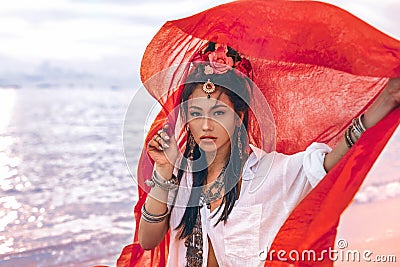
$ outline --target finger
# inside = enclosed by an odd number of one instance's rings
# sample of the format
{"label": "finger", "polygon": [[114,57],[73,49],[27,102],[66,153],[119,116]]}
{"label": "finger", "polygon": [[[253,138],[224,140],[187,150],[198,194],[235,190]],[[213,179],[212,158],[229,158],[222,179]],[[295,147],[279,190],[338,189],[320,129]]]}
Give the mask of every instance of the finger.
{"label": "finger", "polygon": [[[165,128],[161,129],[157,132],[157,135],[161,137],[164,141],[168,142],[170,139],[169,135],[168,134],[164,129]],[[155,140],[158,141],[159,143],[159,140]]]}
{"label": "finger", "polygon": [[[156,136],[152,139],[159,144],[159,147],[165,148],[169,148],[169,146],[166,142],[161,136],[160,134],[154,135]],[[168,139],[169,141],[169,136]]]}
{"label": "finger", "polygon": [[162,132],[158,134],[163,140],[168,142],[170,139],[169,135],[165,132],[163,130]]}
{"label": "finger", "polygon": [[151,144],[151,141],[150,141],[147,146],[148,146],[148,150],[153,150],[158,148]]}
{"label": "finger", "polygon": [[165,141],[162,137],[158,136],[159,138],[158,137],[157,141],[161,147],[165,148],[169,148],[169,144],[168,146],[167,141]]}
{"label": "finger", "polygon": [[170,136],[174,135],[173,134],[173,129],[169,123],[165,123],[163,126],[163,128],[164,132],[165,132]]}
{"label": "finger", "polygon": [[154,140],[154,138],[148,143],[148,147],[150,148],[157,149],[161,151],[163,150],[163,149],[162,145],[158,142]]}
{"label": "finger", "polygon": [[158,143],[159,143],[162,138],[161,137],[159,134],[156,134],[153,138],[154,141]]}

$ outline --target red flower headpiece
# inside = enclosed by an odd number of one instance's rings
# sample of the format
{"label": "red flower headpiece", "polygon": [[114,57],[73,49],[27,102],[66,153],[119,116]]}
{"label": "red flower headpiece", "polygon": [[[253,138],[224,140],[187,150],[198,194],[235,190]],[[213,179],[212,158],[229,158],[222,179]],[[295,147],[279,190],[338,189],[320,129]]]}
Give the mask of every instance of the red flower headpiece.
{"label": "red flower headpiece", "polygon": [[229,70],[233,68],[237,70],[242,74],[245,75],[251,79],[250,75],[252,72],[252,67],[250,61],[244,57],[239,55],[237,51],[225,45],[210,42],[208,46],[205,50],[201,50],[196,53],[193,57],[191,61],[195,66],[199,64],[207,64],[204,71],[206,75],[213,74],[224,74]]}

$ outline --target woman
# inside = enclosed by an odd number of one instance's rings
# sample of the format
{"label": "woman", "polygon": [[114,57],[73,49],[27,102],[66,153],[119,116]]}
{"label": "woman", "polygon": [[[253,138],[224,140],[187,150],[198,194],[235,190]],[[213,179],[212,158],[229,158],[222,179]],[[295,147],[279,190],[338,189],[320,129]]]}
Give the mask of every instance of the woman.
{"label": "woman", "polygon": [[[172,266],[198,265],[251,266],[264,264],[257,256],[258,251],[271,245],[271,250],[279,248],[318,249],[331,247],[340,214],[350,201],[375,159],[399,123],[399,80],[378,77],[399,77],[400,44],[345,12],[329,5],[315,2],[289,1],[239,1],[217,7],[188,18],[166,23],[149,45],[143,58],[141,73],[146,88],[163,106],[149,133],[138,170],[139,186],[145,181],[150,197],[139,187],[139,200],[135,210],[138,225],[134,244],[125,248],[118,262],[119,266],[163,266],[167,262]],[[268,107],[262,105],[248,110],[248,106],[268,98],[276,123],[277,139],[276,152],[260,141],[271,141],[263,127],[257,128],[257,112]],[[207,39],[230,45],[247,56],[254,70],[238,63],[247,61],[224,45],[206,48]],[[174,132],[176,114],[174,110],[179,104],[186,131],[175,140]],[[194,62],[194,71],[187,75],[188,67],[180,63]],[[262,92],[260,98],[249,79],[250,75]],[[275,258],[267,266],[281,266],[285,263]],[[197,64],[196,53],[200,54],[205,64]],[[185,149],[182,157],[178,152],[178,147]],[[332,151],[320,142],[333,145]],[[171,71],[161,72],[177,64]],[[222,58],[225,65],[217,65]],[[386,119],[380,120],[396,108]],[[379,121],[380,127],[371,127]],[[346,153],[353,144],[352,153]],[[328,258],[323,264],[331,265]],[[212,110],[214,106],[225,110]],[[144,249],[155,249],[145,253]],[[325,211],[323,218],[318,214]]]}
{"label": "woman", "polygon": [[[400,79],[391,79],[384,90],[364,114],[354,120],[342,139],[332,150],[324,144],[314,143],[303,152],[288,156],[274,152],[266,153],[254,146],[247,147],[247,130],[251,83],[248,76],[252,69],[240,68],[247,73],[242,73],[235,69],[246,58],[241,58],[236,51],[223,45],[210,43],[206,49],[200,52],[201,58],[210,60],[208,62],[196,63],[183,89],[181,97],[181,114],[187,133],[185,151],[179,165],[175,168],[178,152],[178,147],[174,135],[168,132],[168,123],[154,135],[148,145],[147,151],[155,163],[153,177],[145,182],[152,188],[142,209],[142,217],[139,227],[139,243],[145,249],[153,249],[164,237],[169,229],[171,233],[168,266],[260,266],[265,263],[257,256],[260,249],[270,247],[275,235],[293,209],[319,182],[335,165],[355,142],[359,139],[363,132],[374,125],[400,104]],[[255,184],[259,186],[254,190],[250,190]],[[169,198],[175,200],[168,203]]]}

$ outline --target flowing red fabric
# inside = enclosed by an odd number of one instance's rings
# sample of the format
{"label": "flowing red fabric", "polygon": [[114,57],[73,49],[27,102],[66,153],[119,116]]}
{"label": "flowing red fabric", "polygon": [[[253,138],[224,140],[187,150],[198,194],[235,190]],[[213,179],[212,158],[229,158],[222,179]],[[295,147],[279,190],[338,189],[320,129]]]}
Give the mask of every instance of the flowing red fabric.
{"label": "flowing red fabric", "polygon": [[[176,121],[176,114],[172,111],[178,104],[181,88],[188,71],[187,64],[195,53],[209,41],[226,44],[234,48],[251,61],[254,73],[253,79],[267,101],[275,121],[276,133],[276,150],[283,153],[290,154],[303,150],[314,141],[335,145],[352,118],[362,113],[386,84],[388,77],[400,77],[400,42],[379,31],[346,11],[328,4],[311,1],[253,1],[247,0],[224,4],[187,18],[168,22],[161,28],[148,46],[142,60],[141,77],[144,85],[151,95],[157,99],[163,108],[152,125],[146,140],[146,144],[167,119]],[[287,251],[294,249],[301,251],[307,249],[318,251],[332,247],[340,215],[352,199],[375,160],[399,124],[400,110],[397,109],[374,127],[368,130],[357,143],[310,194],[296,207],[279,231],[270,249]],[[138,243],[138,223],[141,215],[140,210],[147,195],[142,182],[150,176],[154,164],[143,149],[138,168],[139,200],[135,207],[136,230],[133,244],[124,248],[116,266],[165,266],[168,254],[169,234],[153,251],[144,251]],[[262,148],[267,148],[260,139],[260,131],[253,116],[248,129],[250,142]],[[316,262],[282,262],[274,258],[265,262],[269,266],[316,266]],[[333,263],[328,259],[318,264],[329,267]]]}

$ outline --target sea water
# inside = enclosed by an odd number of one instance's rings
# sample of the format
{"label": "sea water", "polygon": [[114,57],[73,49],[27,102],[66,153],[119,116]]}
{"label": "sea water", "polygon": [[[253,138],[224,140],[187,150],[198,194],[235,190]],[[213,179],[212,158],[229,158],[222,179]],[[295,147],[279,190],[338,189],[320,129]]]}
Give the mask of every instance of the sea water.
{"label": "sea water", "polygon": [[[134,228],[133,209],[136,199],[137,186],[127,167],[123,151],[122,137],[125,113],[133,95],[133,90],[57,89],[0,89],[0,266],[88,266],[96,264],[115,265],[117,258],[123,247],[132,241]],[[142,143],[143,125],[136,125],[131,131],[137,131],[137,141],[127,145],[133,156],[131,164],[136,165]],[[138,101],[135,107],[138,118],[145,116],[145,111]]]}

